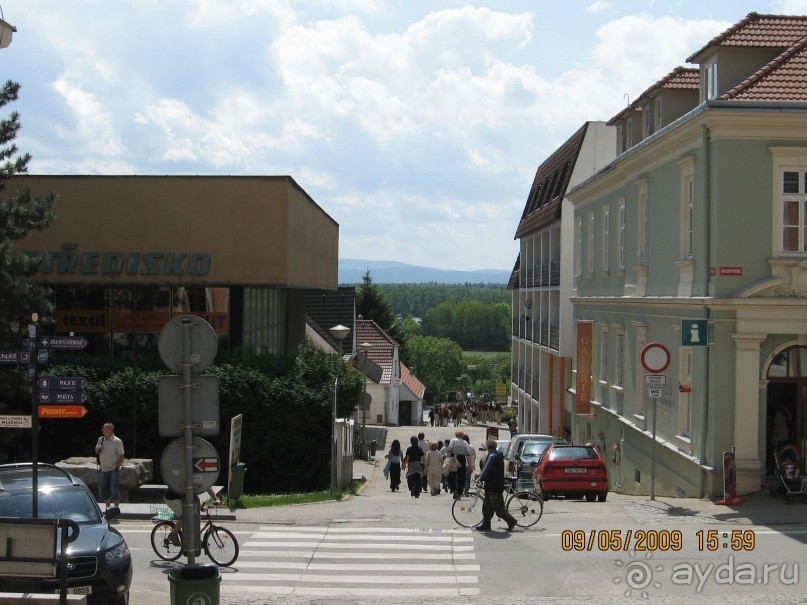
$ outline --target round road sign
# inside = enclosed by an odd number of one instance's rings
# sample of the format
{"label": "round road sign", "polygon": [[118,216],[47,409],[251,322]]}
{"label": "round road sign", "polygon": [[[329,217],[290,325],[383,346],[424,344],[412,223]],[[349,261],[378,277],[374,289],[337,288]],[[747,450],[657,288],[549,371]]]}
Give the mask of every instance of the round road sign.
{"label": "round road sign", "polygon": [[[219,457],[214,447],[208,441],[194,436],[192,449],[193,465],[193,474],[192,479],[194,494],[201,494],[214,485],[219,475]],[[165,449],[161,459],[161,471],[163,479],[170,489],[179,494],[184,493],[186,483],[185,474],[185,451],[183,438],[174,439]]]}
{"label": "round road sign", "polygon": [[671,355],[669,349],[661,343],[650,343],[643,348],[641,354],[641,362],[644,369],[649,373],[658,374],[664,372],[669,366],[671,362]]}
{"label": "round road sign", "polygon": [[214,328],[206,321],[198,316],[188,315],[184,315],[173,318],[165,325],[160,334],[158,341],[158,350],[161,358],[168,369],[181,373],[184,360],[183,341],[183,324],[190,323],[190,349],[189,353],[192,374],[202,373],[214,360],[216,355],[218,342]]}

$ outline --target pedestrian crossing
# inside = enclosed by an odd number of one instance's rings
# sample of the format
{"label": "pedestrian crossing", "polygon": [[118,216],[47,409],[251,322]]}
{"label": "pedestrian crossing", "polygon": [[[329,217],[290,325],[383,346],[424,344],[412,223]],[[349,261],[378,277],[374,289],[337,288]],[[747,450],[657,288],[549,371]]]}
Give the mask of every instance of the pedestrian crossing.
{"label": "pedestrian crossing", "polygon": [[479,595],[478,580],[479,566],[476,562],[471,531],[466,529],[430,530],[371,527],[352,528],[342,527],[306,526],[284,527],[261,527],[242,543],[235,573],[222,574],[222,591],[296,595],[357,596],[449,597]]}

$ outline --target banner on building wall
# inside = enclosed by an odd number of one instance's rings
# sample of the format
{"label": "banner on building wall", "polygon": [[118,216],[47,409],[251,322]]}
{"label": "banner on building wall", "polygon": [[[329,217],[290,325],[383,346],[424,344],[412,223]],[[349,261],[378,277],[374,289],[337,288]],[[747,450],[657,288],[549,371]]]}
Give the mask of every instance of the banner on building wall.
{"label": "banner on building wall", "polygon": [[581,321],[577,323],[577,366],[576,389],[576,406],[575,410],[576,414],[590,414],[591,395],[592,353],[593,322],[587,321]]}
{"label": "banner on building wall", "polygon": [[[167,311],[136,311],[120,310],[115,312],[114,319],[110,319],[110,312],[106,310],[56,310],[56,316],[55,329],[57,333],[65,332],[86,333],[112,332],[129,333],[135,332],[142,333],[160,333],[162,329],[171,319],[171,313]],[[225,334],[229,333],[229,314],[224,312],[201,312],[189,312],[206,320],[214,329],[216,333]]]}

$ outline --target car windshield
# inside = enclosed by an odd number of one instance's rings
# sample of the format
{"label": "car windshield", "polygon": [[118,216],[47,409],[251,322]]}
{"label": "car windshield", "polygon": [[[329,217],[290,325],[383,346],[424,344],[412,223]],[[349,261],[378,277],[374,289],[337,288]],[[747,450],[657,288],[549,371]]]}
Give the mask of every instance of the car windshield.
{"label": "car windshield", "polygon": [[541,455],[549,445],[549,442],[528,442],[524,447],[522,453],[522,457],[536,457]]}
{"label": "car windshield", "polygon": [[[85,490],[77,486],[71,486],[62,488],[39,490],[38,507],[38,517],[44,519],[67,518],[81,524],[96,524],[102,522],[97,506],[88,495]],[[25,518],[32,518],[32,494],[30,490],[11,492],[0,492],[0,517]]]}
{"label": "car windshield", "polygon": [[599,456],[593,447],[584,447],[586,446],[577,447],[571,446],[573,447],[567,447],[553,448],[550,454],[550,460],[554,461],[567,460],[587,459],[598,460]]}

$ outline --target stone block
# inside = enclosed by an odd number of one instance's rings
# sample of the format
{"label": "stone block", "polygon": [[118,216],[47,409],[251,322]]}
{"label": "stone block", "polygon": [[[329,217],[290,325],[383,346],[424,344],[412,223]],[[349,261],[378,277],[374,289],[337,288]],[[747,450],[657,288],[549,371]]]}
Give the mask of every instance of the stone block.
{"label": "stone block", "polygon": [[[153,476],[153,459],[126,459],[120,471],[120,486],[122,493],[136,489],[152,480]],[[83,480],[91,490],[97,491],[98,481],[98,472],[97,459],[93,457],[72,457],[55,463],[57,466],[73,474]]]}

